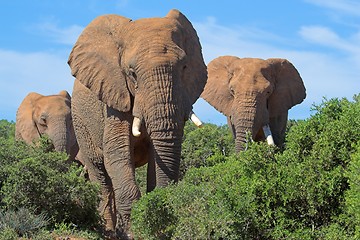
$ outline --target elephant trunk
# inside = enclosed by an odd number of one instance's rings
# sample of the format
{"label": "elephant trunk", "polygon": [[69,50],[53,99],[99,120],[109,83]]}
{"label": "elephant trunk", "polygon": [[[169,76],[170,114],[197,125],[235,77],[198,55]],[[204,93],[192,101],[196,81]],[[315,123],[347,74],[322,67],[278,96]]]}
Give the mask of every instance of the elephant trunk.
{"label": "elephant trunk", "polygon": [[255,109],[256,104],[249,102],[245,107],[237,111],[239,117],[235,116],[236,122],[234,126],[236,149],[237,152],[245,150],[247,146],[246,146],[248,141],[257,141],[265,139],[269,145],[275,145],[273,137],[267,120],[268,118],[267,112],[263,111],[258,112],[256,108]]}
{"label": "elephant trunk", "polygon": [[[161,187],[167,186],[171,182],[177,182],[178,180],[180,162],[181,150],[181,146],[182,134],[176,134],[176,137],[170,135],[174,134],[169,132],[167,133],[154,132],[151,136],[153,140],[152,143],[154,147],[154,151],[155,171],[156,174],[155,183],[156,186]],[[149,186],[149,190],[151,191],[154,186]],[[154,185],[153,183],[149,185]]]}
{"label": "elephant trunk", "polygon": [[[191,106],[187,106],[182,99],[181,92],[179,92],[179,74],[173,71],[172,67],[166,66],[161,66],[149,72],[148,79],[146,88],[149,94],[147,98],[140,102],[142,106],[142,113],[139,118],[144,122],[145,126],[153,147],[152,158],[149,160],[148,167],[147,191],[153,190],[156,186],[161,187],[166,186],[171,182],[176,182],[178,179],[183,132],[186,116],[191,111]],[[136,109],[137,100],[135,97],[135,112],[134,116],[137,116]],[[135,122],[139,121],[135,117]],[[134,133],[137,134],[136,129]]]}
{"label": "elephant trunk", "polygon": [[[174,111],[175,107],[171,104],[163,109],[165,112],[158,114],[162,116],[161,119],[156,118],[152,121],[145,123],[152,143],[153,149],[153,157],[150,161],[148,167],[148,191],[154,190],[155,186],[160,187],[166,186],[171,182],[177,182],[178,178],[181,152],[181,145],[183,136],[184,120],[184,116],[178,116],[178,111]],[[168,108],[174,110],[164,110]],[[157,108],[161,108],[162,105]]]}
{"label": "elephant trunk", "polygon": [[248,142],[254,139],[256,134],[255,129],[257,128],[256,123],[256,119],[259,118],[258,113],[256,106],[258,103],[256,99],[251,98],[246,101],[242,100],[248,98],[248,96],[241,96],[241,100],[238,100],[240,106],[236,109],[231,120],[233,126],[233,130],[235,138],[235,149],[237,153],[241,151],[246,150]]}
{"label": "elephant trunk", "polygon": [[69,123],[62,121],[57,121],[56,126],[57,126],[54,131],[53,137],[49,136],[52,140],[55,150],[59,152],[65,152],[70,155],[70,159],[74,159],[74,158],[77,153],[76,149],[78,149],[74,134],[73,127],[69,125]]}
{"label": "elephant trunk", "polygon": [[241,151],[246,150],[248,141],[251,141],[252,139],[252,121],[244,119],[240,119],[235,125],[235,148],[236,152],[240,152]]}

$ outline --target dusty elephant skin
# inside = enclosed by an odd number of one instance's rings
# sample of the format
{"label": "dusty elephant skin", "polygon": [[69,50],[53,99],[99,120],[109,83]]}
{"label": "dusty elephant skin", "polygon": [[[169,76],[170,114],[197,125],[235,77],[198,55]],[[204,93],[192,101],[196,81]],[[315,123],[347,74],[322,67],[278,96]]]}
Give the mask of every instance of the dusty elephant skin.
{"label": "dusty elephant skin", "polygon": [[134,168],[148,162],[147,191],[164,186],[178,179],[179,165],[184,124],[192,109],[192,105],[199,97],[206,83],[207,71],[202,57],[201,48],[196,32],[186,17],[177,10],[171,10],[166,17],[141,19],[135,21],[116,15],[106,15],[98,17],[87,26],[77,41],[70,55],[68,62],[75,80],[72,99],[72,112],[75,131],[90,179],[101,185],[101,201],[99,210],[105,221],[106,230],[116,232],[118,237],[127,238],[132,234],[129,232],[131,203],[140,197],[140,192],[135,183]]}
{"label": "dusty elephant skin", "polygon": [[20,105],[17,111],[15,129],[15,136],[17,140],[22,140],[29,144],[31,144],[45,134],[51,139],[56,151],[65,151],[70,155],[69,159],[74,160],[78,152],[78,147],[72,122],[71,111],[71,98],[67,91],[65,90],[56,95],[43,96],[43,95],[33,92],[29,93],[24,99]]}
{"label": "dusty elephant skin", "polygon": [[[253,140],[257,141],[261,141],[272,136],[274,143],[278,146],[283,145],[288,115],[288,110],[295,105],[301,103],[307,94],[301,77],[296,69],[290,62],[285,59],[278,59],[274,58],[265,60],[254,58],[240,58],[232,56],[221,56],[211,61],[208,65],[208,79],[204,91],[201,96],[203,98],[218,110],[227,116],[229,126],[232,130],[236,143],[236,148],[237,152],[244,150],[246,141],[246,135],[249,131]],[[270,128],[266,128],[269,124]]]}

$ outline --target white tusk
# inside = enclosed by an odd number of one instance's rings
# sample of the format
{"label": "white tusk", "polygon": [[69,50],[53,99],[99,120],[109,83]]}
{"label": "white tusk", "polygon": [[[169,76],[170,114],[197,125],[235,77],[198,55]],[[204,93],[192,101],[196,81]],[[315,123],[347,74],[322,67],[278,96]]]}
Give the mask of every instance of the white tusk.
{"label": "white tusk", "polygon": [[138,137],[141,135],[140,129],[141,125],[141,121],[138,117],[134,117],[133,122],[132,128],[132,132],[133,136]]}
{"label": "white tusk", "polygon": [[275,145],[272,135],[269,125],[267,124],[268,125],[264,125],[263,128],[264,134],[267,141],[268,145],[272,145],[273,147]]}
{"label": "white tusk", "polygon": [[200,119],[197,117],[193,111],[191,111],[189,115],[190,115],[190,118],[193,123],[198,127],[200,128],[202,127],[202,123]]}

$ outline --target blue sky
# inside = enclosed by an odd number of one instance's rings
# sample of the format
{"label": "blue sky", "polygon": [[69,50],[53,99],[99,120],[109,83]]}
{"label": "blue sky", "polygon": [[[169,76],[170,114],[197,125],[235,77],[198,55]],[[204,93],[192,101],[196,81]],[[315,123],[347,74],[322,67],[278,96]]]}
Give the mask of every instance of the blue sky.
{"label": "blue sky", "polygon": [[[23,98],[30,92],[34,91],[45,95],[59,93],[63,88],[71,93],[73,81],[67,62],[68,56],[74,43],[84,27],[97,16],[110,13],[119,14],[134,20],[146,17],[161,17],[166,15],[169,10],[175,8],[181,11],[193,24],[198,33],[203,50],[204,59],[206,63],[221,55],[231,55],[242,57],[270,58],[274,57],[285,58],[292,62],[302,77],[307,90],[307,98],[299,105],[294,106],[289,112],[289,119],[306,119],[312,114],[310,110],[312,105],[321,103],[324,98],[345,97],[351,100],[353,95],[360,93],[360,2],[356,0],[276,0],[272,1],[254,0],[250,1],[228,0],[218,1],[192,0],[141,0],[61,0],[57,1],[47,0],[4,0],[0,4],[0,119],[15,120],[16,111]],[[194,109],[203,121],[218,124],[226,124],[226,118],[201,99],[194,104]]]}

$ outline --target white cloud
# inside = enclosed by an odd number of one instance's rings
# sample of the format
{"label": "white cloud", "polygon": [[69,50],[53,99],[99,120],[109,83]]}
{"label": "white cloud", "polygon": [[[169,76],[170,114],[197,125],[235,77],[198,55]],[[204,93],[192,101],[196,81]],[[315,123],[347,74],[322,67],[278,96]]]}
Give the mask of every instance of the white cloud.
{"label": "white cloud", "polygon": [[346,51],[351,54],[355,56],[360,54],[360,47],[358,43],[360,39],[360,32],[358,32],[352,36],[348,39],[342,38],[329,28],[321,26],[304,26],[300,29],[299,33],[301,37],[308,41],[322,45],[335,48]]}
{"label": "white cloud", "polygon": [[54,42],[67,45],[74,45],[78,37],[83,30],[83,26],[74,25],[64,28],[60,28],[56,23],[50,22],[47,22],[36,25],[37,32],[39,32],[44,35],[52,39]]}
{"label": "white cloud", "polygon": [[360,16],[360,2],[356,0],[305,0],[305,2],[327,8],[331,9],[339,13],[345,14],[349,14],[355,16]]}
{"label": "white cloud", "polygon": [[128,0],[117,0],[115,4],[117,8],[121,8],[120,9],[127,6],[128,4]]}
{"label": "white cloud", "polygon": [[341,40],[337,34],[332,31],[328,28],[320,26],[303,26],[300,30],[300,35],[305,39],[316,43],[320,43],[331,46],[337,46],[342,45]]}
{"label": "white cloud", "polygon": [[208,62],[217,57],[223,55],[233,55],[241,57],[255,57],[268,58],[273,56],[271,53],[276,50],[272,46],[267,43],[272,42],[282,42],[285,40],[273,34],[253,27],[233,26],[230,28],[222,26],[216,23],[216,19],[212,17],[213,18],[208,18],[206,22],[198,23],[194,23],[194,26],[199,36],[203,51],[205,61]]}

